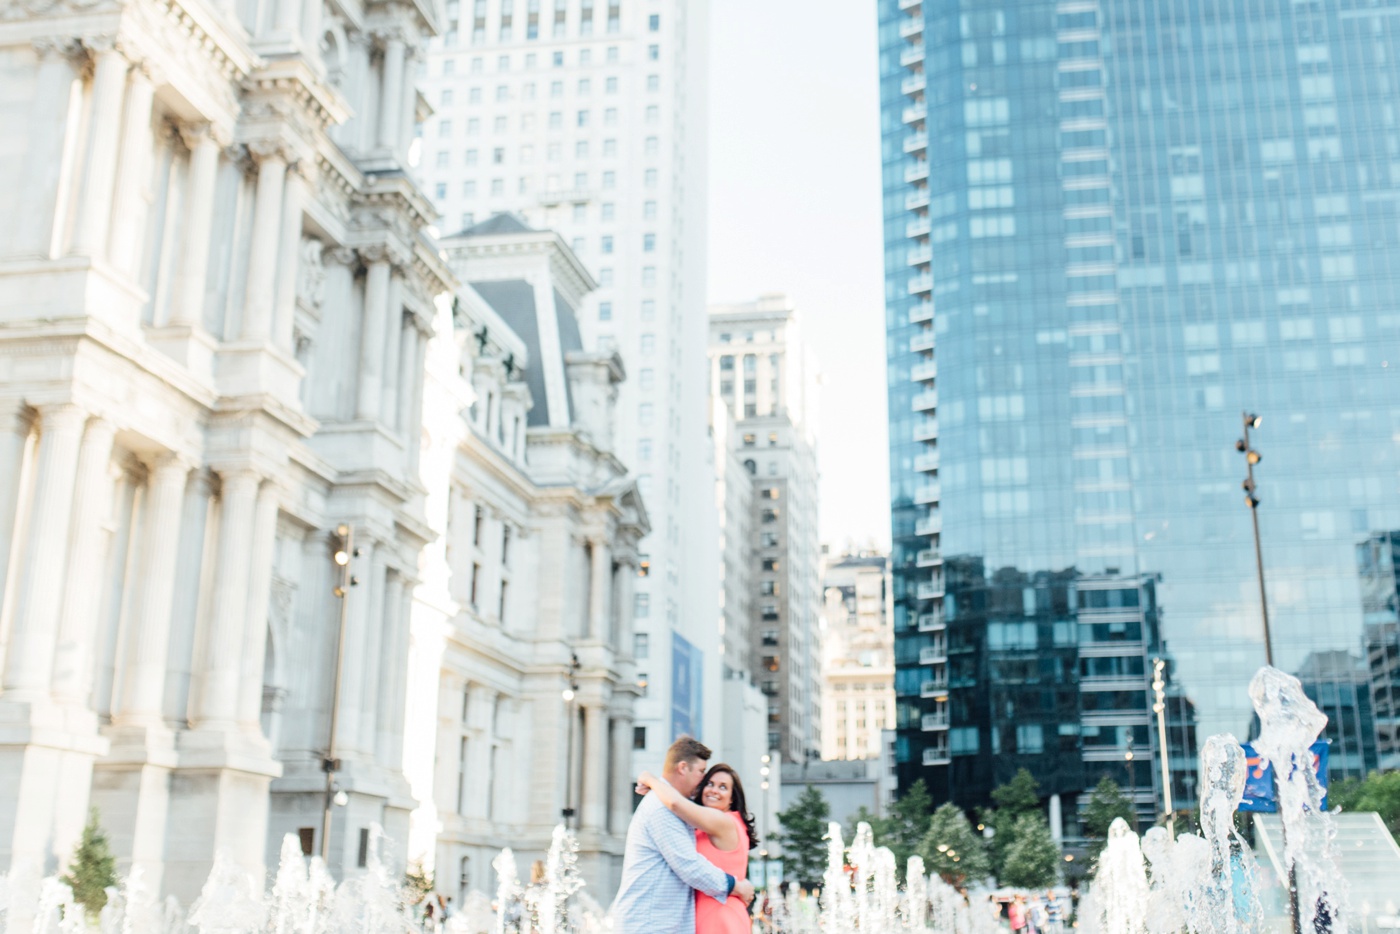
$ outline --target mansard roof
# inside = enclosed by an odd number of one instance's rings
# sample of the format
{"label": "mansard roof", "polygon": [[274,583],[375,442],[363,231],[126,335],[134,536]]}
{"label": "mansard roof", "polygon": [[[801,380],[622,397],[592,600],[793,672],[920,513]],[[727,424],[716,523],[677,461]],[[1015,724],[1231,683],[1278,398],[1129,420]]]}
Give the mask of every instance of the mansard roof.
{"label": "mansard roof", "polygon": [[451,236],[455,237],[472,237],[519,233],[529,233],[536,232],[534,228],[529,227],[519,216],[511,212],[502,212],[493,215],[489,218]]}
{"label": "mansard roof", "polygon": [[[526,369],[526,382],[535,403],[528,412],[528,426],[534,427],[551,425],[551,414],[561,416],[552,422],[557,425],[573,424],[573,400],[565,365],[566,354],[582,349],[581,333],[573,310],[557,289],[551,291],[553,307],[537,308],[535,286],[522,278],[490,281],[471,281],[470,285],[496,312],[505,323],[525,343],[529,357],[535,364]],[[553,353],[546,353],[545,341],[553,345],[557,340],[557,350]]]}

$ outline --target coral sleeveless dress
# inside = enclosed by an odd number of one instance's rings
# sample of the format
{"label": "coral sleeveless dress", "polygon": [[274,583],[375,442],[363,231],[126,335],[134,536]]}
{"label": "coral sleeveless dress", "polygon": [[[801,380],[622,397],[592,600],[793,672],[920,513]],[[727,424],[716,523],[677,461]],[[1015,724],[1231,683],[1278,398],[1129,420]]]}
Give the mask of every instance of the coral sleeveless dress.
{"label": "coral sleeveless dress", "polygon": [[[751,924],[744,902],[736,895],[732,895],[722,904],[709,895],[696,892],[696,934],[750,934]],[[737,825],[739,842],[735,849],[728,851],[717,849],[705,831],[697,830],[696,848],[699,854],[737,880],[746,878],[749,848],[749,837],[743,821],[738,812],[729,810],[729,815]]]}

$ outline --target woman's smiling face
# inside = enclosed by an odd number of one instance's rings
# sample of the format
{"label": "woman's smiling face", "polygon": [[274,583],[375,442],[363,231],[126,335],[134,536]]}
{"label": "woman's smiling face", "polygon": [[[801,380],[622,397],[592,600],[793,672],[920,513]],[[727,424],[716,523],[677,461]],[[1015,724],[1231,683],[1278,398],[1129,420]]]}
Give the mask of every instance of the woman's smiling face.
{"label": "woman's smiling face", "polygon": [[713,774],[706,783],[702,790],[702,803],[708,807],[725,811],[732,810],[733,788],[733,779],[730,774],[720,771]]}

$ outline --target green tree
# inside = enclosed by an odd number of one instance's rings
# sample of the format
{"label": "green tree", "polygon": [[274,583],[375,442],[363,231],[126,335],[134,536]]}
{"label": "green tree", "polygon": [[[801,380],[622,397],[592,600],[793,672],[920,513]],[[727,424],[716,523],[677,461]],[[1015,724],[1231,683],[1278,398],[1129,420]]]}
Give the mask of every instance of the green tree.
{"label": "green tree", "polygon": [[848,818],[844,826],[843,839],[848,845],[854,839],[859,823],[864,822],[871,826],[876,846],[882,845],[887,832],[886,824],[887,820],[874,814],[863,804],[857,811]]}
{"label": "green tree", "polygon": [[1329,789],[1329,807],[1358,812],[1375,811],[1393,835],[1400,842],[1400,771],[1384,772],[1373,772],[1361,781],[1351,780],[1333,783]]}
{"label": "green tree", "polygon": [[826,865],[827,848],[824,839],[827,835],[831,808],[822,793],[814,786],[808,785],[788,809],[776,814],[781,827],[773,836],[782,848],[786,877],[808,886],[816,884],[822,880]]}
{"label": "green tree", "polygon": [[967,880],[982,880],[989,874],[991,865],[984,839],[974,829],[963,811],[953,803],[944,803],[934,813],[919,848],[927,870],[938,873],[945,881],[956,886]]}
{"label": "green tree", "polygon": [[980,820],[993,831],[989,847],[994,872],[999,877],[1003,874],[1007,853],[1014,841],[1017,820],[1024,815],[1039,813],[1040,805],[1038,784],[1027,769],[1021,767],[1009,782],[994,789],[990,794],[996,807],[981,811]]}
{"label": "green tree", "polygon": [[71,888],[75,901],[83,906],[90,921],[96,921],[108,899],[106,888],[117,886],[118,880],[115,868],[116,861],[110,850],[108,840],[100,826],[97,809],[93,807],[84,828],[79,845],[74,854],[67,873],[61,880]]}
{"label": "green tree", "polygon": [[891,804],[889,815],[876,830],[884,830],[877,835],[879,844],[888,847],[895,855],[897,875],[902,881],[909,857],[917,854],[929,827],[932,810],[932,801],[924,782],[921,778]]}
{"label": "green tree", "polygon": [[1121,818],[1131,825],[1133,818],[1133,805],[1113,779],[1105,775],[1099,782],[1085,807],[1083,818],[1084,830],[1088,841],[1087,854],[1091,864],[1096,861],[1105,844],[1108,830],[1114,819]]}
{"label": "green tree", "polygon": [[435,883],[433,873],[424,869],[421,861],[414,860],[407,868],[403,886],[405,896],[410,905],[419,905],[435,889]]}
{"label": "green tree", "polygon": [[1061,854],[1051,835],[1046,819],[1036,811],[1019,816],[1013,826],[1013,840],[1006,849],[1004,866],[998,881],[1003,885],[1034,889],[1052,886],[1059,880]]}

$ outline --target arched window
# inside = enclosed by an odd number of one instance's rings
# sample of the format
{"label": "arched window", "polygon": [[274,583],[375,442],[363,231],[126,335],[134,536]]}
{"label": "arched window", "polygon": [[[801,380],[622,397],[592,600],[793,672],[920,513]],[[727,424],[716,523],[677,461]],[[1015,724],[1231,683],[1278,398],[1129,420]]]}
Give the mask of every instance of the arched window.
{"label": "arched window", "polygon": [[471,889],[470,866],[470,857],[464,856],[460,858],[459,871],[459,881],[458,908],[460,911],[461,905],[465,904],[467,896]]}
{"label": "arched window", "polygon": [[756,475],[757,468],[754,460],[750,459],[744,461],[744,466],[750,475]]}

